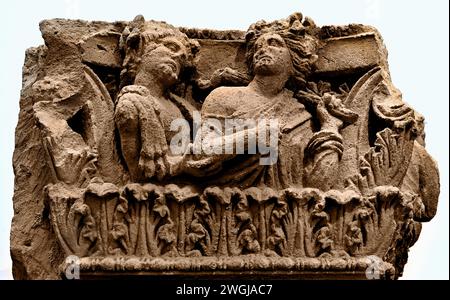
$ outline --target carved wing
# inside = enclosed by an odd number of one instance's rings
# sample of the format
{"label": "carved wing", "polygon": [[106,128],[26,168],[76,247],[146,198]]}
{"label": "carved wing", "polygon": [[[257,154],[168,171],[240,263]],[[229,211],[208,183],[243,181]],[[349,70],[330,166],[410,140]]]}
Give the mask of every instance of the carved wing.
{"label": "carved wing", "polygon": [[83,108],[84,121],[84,130],[86,133],[86,143],[93,148],[97,149],[98,155],[98,161],[97,165],[101,176],[104,181],[118,184],[120,180],[119,174],[124,174],[123,168],[119,161],[117,150],[115,134],[114,111],[114,104],[105,86],[95,73],[89,68],[85,66],[84,70],[86,79],[89,84],[86,89],[84,97],[88,97],[88,100]]}
{"label": "carved wing", "polygon": [[347,174],[351,176],[359,172],[358,158],[370,150],[369,137],[369,114],[374,90],[383,79],[381,68],[377,67],[368,72],[358,80],[351,90],[347,98],[344,102],[344,106],[354,112],[359,116],[356,122],[344,128],[341,133],[343,138],[344,150],[340,167],[342,174]]}
{"label": "carved wing", "polygon": [[[124,174],[116,150],[114,116],[114,105],[104,85],[92,70],[85,66],[82,73],[76,75],[85,77],[74,79],[84,83],[82,87],[73,95],[58,101],[40,101],[34,105],[35,118],[43,129],[43,142],[48,158],[49,165],[53,172],[55,182],[62,181],[69,184],[75,183],[79,186],[86,185],[90,178],[98,176],[107,182],[118,183],[122,179],[116,174]],[[55,85],[59,83],[57,77],[50,77],[46,80]]]}

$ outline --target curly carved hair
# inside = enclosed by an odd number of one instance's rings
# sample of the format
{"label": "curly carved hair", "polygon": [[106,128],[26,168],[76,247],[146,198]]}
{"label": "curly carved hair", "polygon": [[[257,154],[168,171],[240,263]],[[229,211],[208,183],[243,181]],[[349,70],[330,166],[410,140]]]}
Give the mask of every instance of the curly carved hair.
{"label": "curly carved hair", "polygon": [[278,20],[268,23],[264,21],[259,21],[251,25],[247,31],[246,36],[247,47],[246,60],[250,75],[253,74],[253,58],[255,51],[255,44],[259,37],[267,33],[274,33],[280,35],[284,40],[290,52],[294,69],[294,73],[293,77],[297,84],[305,84],[312,71],[314,63],[317,59],[317,51],[319,47],[319,40],[316,36],[318,31],[314,22],[308,17],[303,18],[302,13],[294,13],[286,19]]}
{"label": "curly carved hair", "polygon": [[146,21],[142,15],[138,15],[134,19],[124,30],[121,36],[119,46],[124,56],[123,64],[123,68],[120,75],[121,79],[121,87],[128,85],[133,84],[142,56],[146,53],[157,47],[160,40],[166,37],[176,37],[186,48],[188,53],[185,60],[182,64],[182,72],[193,67],[193,60],[195,55],[200,47],[197,41],[189,39],[187,36],[175,27],[164,22],[152,21]]}

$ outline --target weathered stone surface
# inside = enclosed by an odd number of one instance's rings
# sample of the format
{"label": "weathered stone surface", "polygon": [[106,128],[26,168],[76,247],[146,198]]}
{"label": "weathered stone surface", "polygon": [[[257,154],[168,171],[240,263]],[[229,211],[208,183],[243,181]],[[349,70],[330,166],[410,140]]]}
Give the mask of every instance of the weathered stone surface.
{"label": "weathered stone surface", "polygon": [[386,51],[379,33],[370,26],[358,25],[317,27],[311,19],[296,13],[286,19],[252,24],[246,32],[177,28],[163,22],[147,21],[140,15],[130,22],[91,22],[57,19],[42,21],[40,27],[46,45],[27,50],[24,67],[19,120],[16,131],[14,215],[11,232],[11,250],[14,279],[72,278],[80,272],[81,278],[128,276],[207,276],[289,278],[395,279],[402,275],[408,251],[420,235],[421,222],[430,221],[436,213],[439,193],[439,174],[434,161],[425,150],[423,117],[406,104],[390,79]]}
{"label": "weathered stone surface", "polygon": [[353,72],[358,69],[363,70],[370,70],[370,69],[380,65],[383,59],[382,54],[379,50],[379,46],[377,42],[375,33],[368,33],[355,36],[326,39],[326,45],[319,51],[319,59],[316,63],[316,72],[321,73],[329,73],[333,74],[340,73]]}

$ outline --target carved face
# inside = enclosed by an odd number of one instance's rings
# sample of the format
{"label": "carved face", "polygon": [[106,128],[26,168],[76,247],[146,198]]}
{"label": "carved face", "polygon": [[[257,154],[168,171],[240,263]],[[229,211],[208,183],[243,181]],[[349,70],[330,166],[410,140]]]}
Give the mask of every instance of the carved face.
{"label": "carved face", "polygon": [[255,44],[255,52],[253,58],[254,73],[264,75],[276,75],[284,73],[288,74],[292,74],[293,67],[290,53],[283,38],[280,35],[272,33],[266,33],[259,37]]}
{"label": "carved face", "polygon": [[139,70],[139,72],[145,72],[150,73],[161,83],[168,87],[176,83],[182,67],[187,57],[187,50],[183,43],[174,37],[165,37],[157,42],[147,45],[146,50],[142,58]]}

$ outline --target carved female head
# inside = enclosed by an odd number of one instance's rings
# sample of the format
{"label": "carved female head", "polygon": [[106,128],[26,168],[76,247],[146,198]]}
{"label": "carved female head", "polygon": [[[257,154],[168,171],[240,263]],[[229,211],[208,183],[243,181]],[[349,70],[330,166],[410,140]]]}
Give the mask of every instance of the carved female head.
{"label": "carved female head", "polygon": [[253,65],[253,71],[255,74],[268,75],[284,74],[289,75],[293,74],[294,70],[290,53],[284,40],[279,34],[273,33],[265,33],[257,39],[254,46]]}
{"label": "carved female head", "polygon": [[[315,36],[316,27],[312,20],[306,17],[303,21],[303,17],[300,13],[296,13],[285,19],[268,23],[264,21],[260,21],[250,26],[246,34],[247,48],[247,63],[251,74],[262,71],[261,66],[267,68],[273,63],[273,68],[275,68],[274,54],[280,59],[287,56],[283,52],[289,53],[290,62],[284,62],[285,58],[278,62],[279,68],[292,68],[292,75],[297,82],[304,83],[312,71],[313,65],[317,59],[316,53],[319,46],[319,41]],[[261,53],[269,49],[274,55],[265,55]],[[272,56],[272,63],[268,63],[271,61],[270,56]],[[278,49],[279,54],[274,50]]]}
{"label": "carved female head", "polygon": [[157,83],[163,84],[167,88],[175,84],[179,79],[182,72],[192,66],[193,58],[199,47],[197,42],[189,39],[187,36],[175,27],[164,22],[150,21],[145,21],[143,17],[139,15],[126,27],[121,37],[120,43],[124,53],[123,70],[121,74],[121,86],[132,84],[137,75],[152,77]]}

